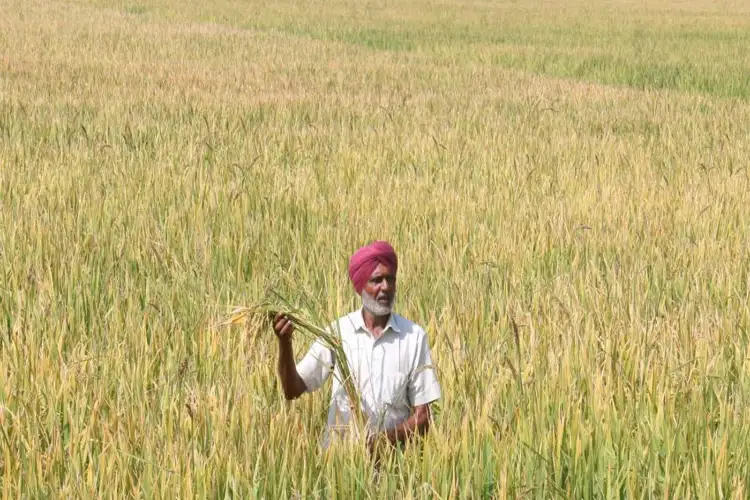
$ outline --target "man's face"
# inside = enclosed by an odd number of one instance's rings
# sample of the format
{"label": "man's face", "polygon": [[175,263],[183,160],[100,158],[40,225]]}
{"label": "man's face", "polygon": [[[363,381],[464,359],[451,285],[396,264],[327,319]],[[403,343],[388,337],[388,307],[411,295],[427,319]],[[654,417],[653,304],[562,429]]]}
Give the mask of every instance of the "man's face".
{"label": "man's face", "polygon": [[380,263],[376,268],[362,291],[363,304],[371,312],[377,316],[381,316],[390,314],[394,302],[396,291],[396,275],[388,265]]}

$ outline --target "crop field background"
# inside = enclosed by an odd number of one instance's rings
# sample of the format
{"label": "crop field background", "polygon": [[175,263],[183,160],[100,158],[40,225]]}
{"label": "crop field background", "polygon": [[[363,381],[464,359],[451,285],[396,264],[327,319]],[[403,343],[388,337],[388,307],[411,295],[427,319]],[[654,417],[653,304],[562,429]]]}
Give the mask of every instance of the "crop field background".
{"label": "crop field background", "polygon": [[[643,1],[317,0],[262,1],[0,0],[0,487],[3,497],[412,498],[488,497],[502,498],[747,498],[750,486],[750,4],[721,0]],[[372,239],[390,239],[400,256],[397,310],[427,330],[443,391],[429,435],[419,447],[395,454],[376,473],[363,449],[341,446],[324,453],[318,447],[331,388],[286,404],[276,378],[277,344],[268,325],[220,326],[234,306],[255,304],[272,288],[332,319],[359,305],[345,275],[349,253]],[[295,347],[300,356],[309,346],[297,337]]]}

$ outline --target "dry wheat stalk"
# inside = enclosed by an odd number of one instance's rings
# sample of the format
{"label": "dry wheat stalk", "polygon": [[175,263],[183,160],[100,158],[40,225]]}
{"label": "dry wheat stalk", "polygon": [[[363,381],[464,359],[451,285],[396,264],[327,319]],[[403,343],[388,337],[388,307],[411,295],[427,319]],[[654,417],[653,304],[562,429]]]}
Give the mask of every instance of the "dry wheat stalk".
{"label": "dry wheat stalk", "polygon": [[247,307],[242,306],[234,309],[227,320],[221,325],[231,325],[244,323],[259,315],[269,318],[274,318],[279,312],[287,317],[295,325],[295,330],[311,340],[321,342],[332,354],[334,361],[334,366],[338,368],[338,374],[334,370],[334,375],[344,387],[350,403],[350,407],[353,417],[350,421],[354,437],[363,436],[362,431],[365,427],[365,421],[361,406],[361,399],[344,350],[339,333],[335,328],[331,329],[320,327],[312,311],[292,305],[291,303],[277,295],[280,300],[274,303],[264,302],[255,306]]}

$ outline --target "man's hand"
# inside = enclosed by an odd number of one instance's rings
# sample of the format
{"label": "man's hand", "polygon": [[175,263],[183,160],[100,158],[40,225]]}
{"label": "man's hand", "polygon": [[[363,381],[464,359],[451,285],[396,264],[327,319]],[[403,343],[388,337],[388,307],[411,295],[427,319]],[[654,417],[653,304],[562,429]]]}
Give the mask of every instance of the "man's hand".
{"label": "man's hand", "polygon": [[430,413],[429,404],[424,404],[414,408],[411,416],[406,420],[397,426],[377,433],[367,435],[367,448],[372,458],[378,463],[382,460],[386,452],[406,443],[417,436],[422,436],[427,433],[429,429]]}
{"label": "man's hand", "polygon": [[428,432],[431,418],[429,403],[413,407],[411,416],[406,420],[400,424],[385,431],[382,435],[385,441],[393,446],[406,443],[415,437],[424,435]]}
{"label": "man's hand", "polygon": [[271,319],[274,332],[279,341],[279,353],[278,370],[285,398],[289,400],[295,399],[306,391],[306,387],[304,382],[298,373],[295,365],[292,344],[292,334],[294,330],[294,326],[291,320],[282,313],[276,313]]}
{"label": "man's hand", "polygon": [[273,328],[274,332],[279,340],[290,340],[292,334],[294,330],[294,326],[291,320],[282,313],[278,311],[275,315],[272,320]]}

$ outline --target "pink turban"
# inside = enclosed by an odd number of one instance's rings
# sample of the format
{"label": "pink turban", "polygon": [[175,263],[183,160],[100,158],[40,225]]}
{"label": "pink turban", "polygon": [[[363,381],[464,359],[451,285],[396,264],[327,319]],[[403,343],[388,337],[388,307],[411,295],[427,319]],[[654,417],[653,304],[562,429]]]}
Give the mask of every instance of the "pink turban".
{"label": "pink turban", "polygon": [[371,277],[378,265],[382,263],[392,268],[394,275],[397,271],[397,267],[398,263],[395,251],[389,243],[384,241],[376,241],[359,249],[351,256],[349,264],[349,276],[357,293],[361,295],[363,289]]}

